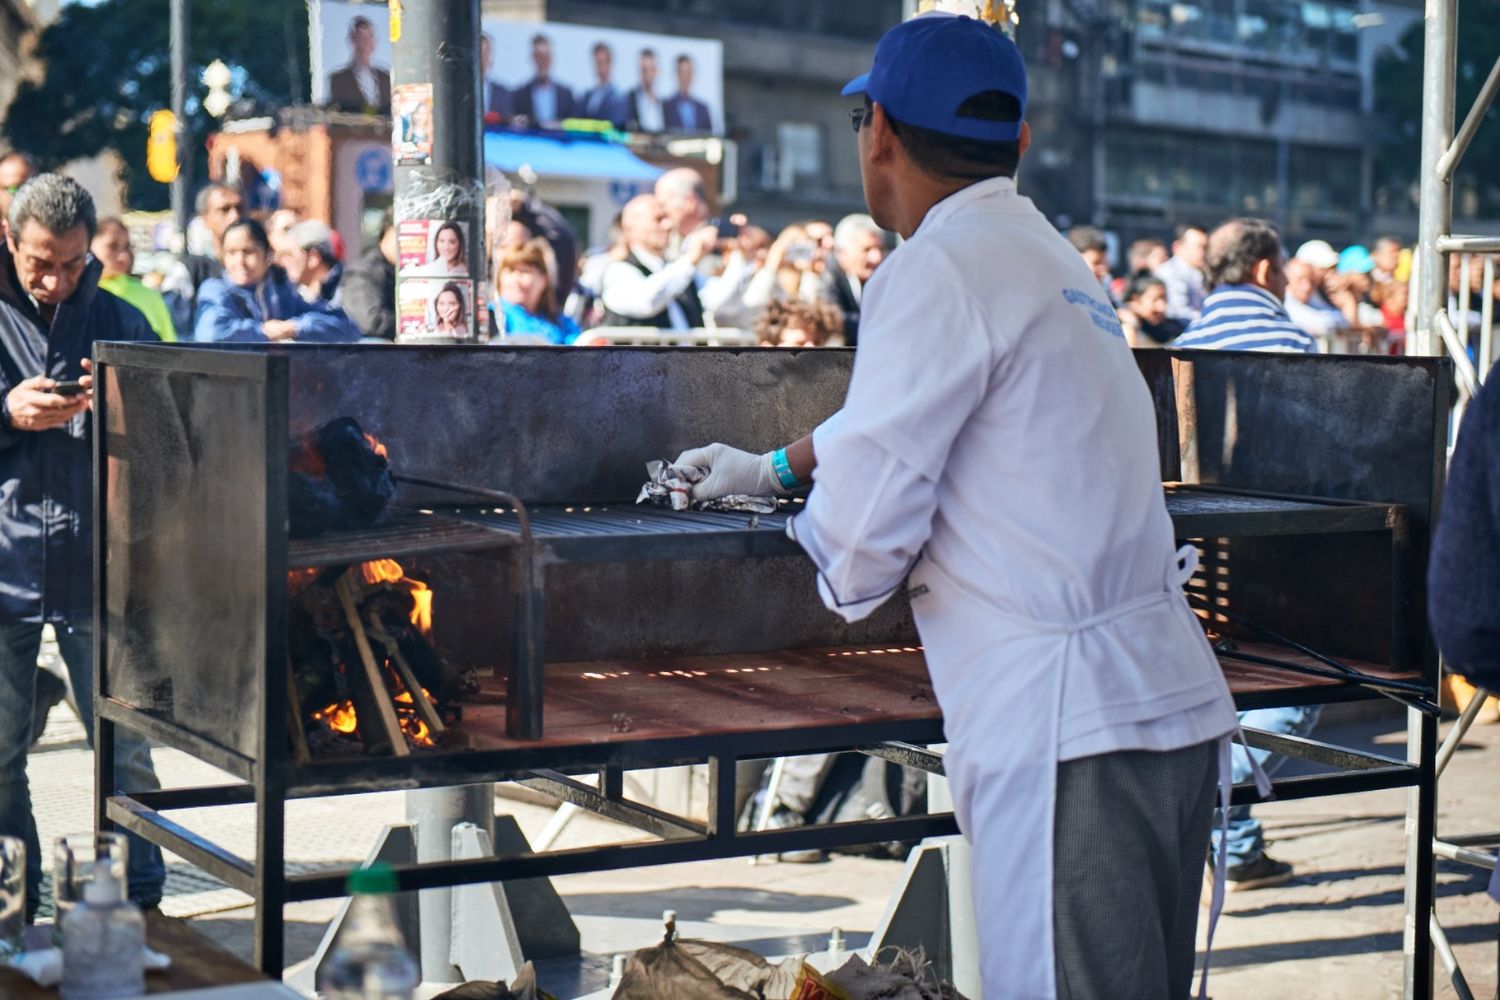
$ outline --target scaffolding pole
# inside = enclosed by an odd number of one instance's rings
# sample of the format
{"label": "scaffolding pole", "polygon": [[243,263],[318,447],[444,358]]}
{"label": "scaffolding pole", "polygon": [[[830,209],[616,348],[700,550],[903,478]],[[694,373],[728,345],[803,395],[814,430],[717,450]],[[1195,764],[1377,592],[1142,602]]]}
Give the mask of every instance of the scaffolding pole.
{"label": "scaffolding pole", "polygon": [[[1429,0],[1425,6],[1422,131],[1419,183],[1419,235],[1413,262],[1411,312],[1415,321],[1407,353],[1450,356],[1454,361],[1459,391],[1452,417],[1450,449],[1466,407],[1490,372],[1495,352],[1493,340],[1495,271],[1492,255],[1500,251],[1500,239],[1456,236],[1452,232],[1453,180],[1457,167],[1500,90],[1500,57],[1496,61],[1455,135],[1458,0]],[[1409,880],[1406,932],[1406,997],[1432,995],[1433,949],[1441,959],[1457,996],[1472,996],[1457,958],[1437,916],[1430,886],[1422,887],[1431,907],[1425,922],[1410,910],[1413,887]],[[1433,848],[1438,856],[1492,870],[1495,854],[1461,847],[1458,840],[1492,843],[1496,836],[1445,840],[1433,832]],[[1448,735],[1436,764],[1439,778],[1488,693],[1480,689]],[[1471,263],[1475,254],[1483,255],[1477,324],[1470,311],[1473,277]],[[1455,306],[1450,313],[1450,254],[1460,254],[1461,272]]]}

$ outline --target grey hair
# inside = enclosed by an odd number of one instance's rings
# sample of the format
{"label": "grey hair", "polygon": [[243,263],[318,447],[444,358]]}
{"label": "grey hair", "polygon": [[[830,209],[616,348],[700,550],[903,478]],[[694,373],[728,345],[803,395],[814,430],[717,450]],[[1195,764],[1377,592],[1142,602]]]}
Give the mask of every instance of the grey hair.
{"label": "grey hair", "polygon": [[834,242],[836,247],[845,247],[851,244],[855,237],[867,234],[873,234],[884,238],[884,232],[871,216],[861,213],[854,213],[846,216],[840,220],[834,231]]}
{"label": "grey hair", "polygon": [[221,191],[237,195],[238,190],[235,186],[221,181],[211,181],[202,187],[198,192],[195,199],[195,213],[201,216],[208,212],[210,196],[216,191]]}
{"label": "grey hair", "polygon": [[54,235],[65,234],[80,225],[85,227],[90,241],[98,230],[95,205],[89,193],[73,179],[59,174],[45,173],[37,176],[26,182],[15,194],[11,202],[7,219],[13,238],[19,239],[26,222],[34,222]]}
{"label": "grey hair", "polygon": [[332,231],[327,225],[317,220],[306,220],[290,228],[288,232],[289,237],[297,247],[305,251],[309,250],[316,251],[330,266],[335,260],[335,254],[332,243]]}

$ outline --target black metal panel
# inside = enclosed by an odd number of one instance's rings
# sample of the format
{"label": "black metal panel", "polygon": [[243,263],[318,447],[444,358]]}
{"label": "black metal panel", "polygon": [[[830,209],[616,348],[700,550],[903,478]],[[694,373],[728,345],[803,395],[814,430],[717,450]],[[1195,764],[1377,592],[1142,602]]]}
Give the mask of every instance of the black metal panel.
{"label": "black metal panel", "polygon": [[674,459],[680,450],[715,441],[762,452],[804,435],[841,406],[853,364],[853,351],[824,349],[804,351],[656,348],[409,348],[378,345],[286,348],[292,356],[291,426],[294,433],[337,416],[352,415],[389,448],[393,465],[404,474],[508,490],[529,503],[633,499],[645,477],[644,462],[654,458]]}
{"label": "black metal panel", "polygon": [[[1444,471],[1444,450],[1451,385],[1451,363],[1443,359],[1249,354],[1232,352],[1170,351],[1141,365],[1160,407],[1174,399],[1179,428],[1181,477],[1185,482],[1338,499],[1405,505],[1410,522],[1406,531],[1298,538],[1209,538],[1209,569],[1225,587],[1218,592],[1241,614],[1331,654],[1422,668],[1435,682],[1436,656],[1425,636],[1425,590],[1419,584]],[[1225,624],[1225,632],[1241,634],[1240,628]]]}
{"label": "black metal panel", "polygon": [[[546,660],[553,663],[768,651],[819,646],[912,645],[917,633],[904,592],[899,594],[865,620],[851,624],[826,611],[816,591],[815,578],[805,557],[797,556],[751,560],[719,558],[694,561],[593,564],[553,564],[547,569],[545,637]],[[448,555],[402,560],[408,574],[434,583],[433,611],[435,640],[440,652],[459,664],[491,671],[501,665],[514,640],[514,619],[501,605],[509,591],[510,566],[470,556]]]}
{"label": "black metal panel", "polygon": [[1359,356],[1256,355],[1232,352],[1171,351],[1179,410],[1184,481],[1308,496],[1404,504],[1416,522],[1425,525],[1431,514],[1441,463],[1437,445],[1446,426],[1446,405],[1452,365],[1442,359]]}
{"label": "black metal panel", "polygon": [[105,606],[101,610],[101,671],[106,690],[114,697],[149,711],[158,719],[250,759],[260,756],[256,706],[265,695],[262,676],[269,647],[264,623],[274,595],[267,593],[267,568],[276,539],[268,537],[267,454],[284,463],[285,439],[268,446],[267,433],[281,424],[266,411],[267,386],[282,361],[261,354],[108,344],[98,347],[103,411],[101,477]]}

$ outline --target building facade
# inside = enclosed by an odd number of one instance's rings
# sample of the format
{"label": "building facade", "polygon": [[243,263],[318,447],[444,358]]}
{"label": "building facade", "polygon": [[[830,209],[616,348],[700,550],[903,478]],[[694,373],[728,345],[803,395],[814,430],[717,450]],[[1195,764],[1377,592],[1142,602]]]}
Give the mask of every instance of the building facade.
{"label": "building facade", "polygon": [[[1371,178],[1379,128],[1373,106],[1376,55],[1422,17],[1419,0],[1020,0],[1017,39],[1030,68],[1033,147],[1022,167],[1022,187],[1061,228],[1084,222],[1101,227],[1122,246],[1141,236],[1164,237],[1184,221],[1207,226],[1235,214],[1276,219],[1291,242],[1320,237],[1341,245],[1391,230],[1414,237],[1415,211],[1376,209]],[[484,0],[486,16],[582,23],[718,38],[724,42],[727,132],[738,143],[737,206],[768,227],[810,215],[832,216],[862,207],[856,150],[840,85],[867,68],[875,41],[912,6],[899,0],[840,3],[799,0]]]}
{"label": "building facade", "polygon": [[1418,5],[1399,2],[1372,4],[1358,0],[1103,0],[1051,0],[1023,21],[1018,39],[1033,69],[1032,121],[1038,144],[1026,168],[1032,193],[1059,223],[1091,223],[1126,241],[1141,236],[1160,236],[1186,221],[1208,226],[1230,215],[1254,215],[1275,219],[1291,241],[1318,237],[1339,244],[1367,238],[1379,227],[1372,208],[1372,166],[1379,132],[1373,114],[1375,55],[1421,17]]}

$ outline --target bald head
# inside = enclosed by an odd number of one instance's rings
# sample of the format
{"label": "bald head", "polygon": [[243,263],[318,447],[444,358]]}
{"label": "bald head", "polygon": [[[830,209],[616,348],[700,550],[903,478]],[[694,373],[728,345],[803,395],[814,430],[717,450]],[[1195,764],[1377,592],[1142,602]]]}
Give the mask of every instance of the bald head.
{"label": "bald head", "polygon": [[665,172],[656,182],[654,192],[669,215],[674,230],[680,236],[684,236],[708,220],[710,212],[706,188],[702,176],[692,168],[680,167]]}
{"label": "bald head", "polygon": [[1286,280],[1286,298],[1305,303],[1310,301],[1317,286],[1317,278],[1314,268],[1305,261],[1294,257],[1286,262],[1284,269]]}
{"label": "bald head", "polygon": [[1206,283],[1210,289],[1235,285],[1253,285],[1269,291],[1279,299],[1284,296],[1286,280],[1280,238],[1274,226],[1266,220],[1251,218],[1236,218],[1223,223],[1210,234],[1205,257]]}
{"label": "bald head", "polygon": [[630,250],[640,249],[659,257],[666,251],[672,230],[671,219],[661,200],[655,194],[643,194],[631,199],[622,210],[620,223],[623,239]]}

